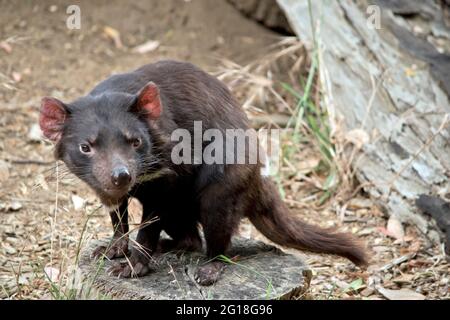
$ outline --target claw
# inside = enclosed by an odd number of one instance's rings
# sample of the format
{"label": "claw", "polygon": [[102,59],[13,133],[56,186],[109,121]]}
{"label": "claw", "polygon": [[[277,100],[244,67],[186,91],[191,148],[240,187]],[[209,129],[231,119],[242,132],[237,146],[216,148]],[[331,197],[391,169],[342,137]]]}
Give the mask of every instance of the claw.
{"label": "claw", "polygon": [[137,263],[134,267],[132,271],[132,275],[139,275],[143,267],[141,263]]}
{"label": "claw", "polygon": [[123,263],[111,266],[108,273],[111,276],[118,276],[116,277],[121,278],[140,277],[146,275],[150,270],[150,268],[146,265],[140,262],[137,262],[131,265],[130,266],[130,262],[125,262]]}
{"label": "claw", "polygon": [[109,246],[100,246],[93,251],[91,255],[91,258],[98,259],[102,258],[106,258],[109,260],[111,260],[115,258],[121,258],[127,255],[128,251],[128,241],[125,239],[120,239],[113,241],[113,243]]}

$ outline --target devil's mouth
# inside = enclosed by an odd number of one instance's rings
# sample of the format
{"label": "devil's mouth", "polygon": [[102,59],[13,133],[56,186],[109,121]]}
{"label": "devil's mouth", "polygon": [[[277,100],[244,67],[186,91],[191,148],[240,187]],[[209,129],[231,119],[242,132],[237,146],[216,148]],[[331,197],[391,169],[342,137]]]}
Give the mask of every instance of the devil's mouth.
{"label": "devil's mouth", "polygon": [[108,187],[103,188],[103,192],[108,195],[114,196],[117,195],[122,196],[128,193],[132,189],[132,185],[129,186],[124,188],[120,188]]}
{"label": "devil's mouth", "polygon": [[106,187],[103,187],[98,190],[98,194],[103,203],[119,203],[123,198],[127,196],[133,187],[134,184],[130,184],[130,185],[126,187],[118,188],[110,186]]}

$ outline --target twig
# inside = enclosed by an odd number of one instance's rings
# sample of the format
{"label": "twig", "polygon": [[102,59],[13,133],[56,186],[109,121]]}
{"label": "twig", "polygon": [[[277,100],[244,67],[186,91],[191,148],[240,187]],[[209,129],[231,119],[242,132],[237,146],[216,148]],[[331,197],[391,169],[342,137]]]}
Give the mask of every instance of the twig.
{"label": "twig", "polygon": [[416,252],[410,254],[408,254],[392,260],[392,261],[380,268],[379,271],[386,271],[394,267],[395,266],[412,259],[416,256]]}
{"label": "twig", "polygon": [[57,174],[56,181],[56,185],[55,202],[55,206],[53,215],[53,219],[51,221],[51,231],[50,252],[50,265],[53,266],[53,259],[54,237],[56,233],[56,219],[58,210],[58,206],[59,202],[58,203],[59,191],[59,170],[58,161],[56,164],[56,176]]}
{"label": "twig", "polygon": [[38,165],[45,165],[43,166],[49,165],[53,165],[54,163],[54,161],[44,161],[40,160],[24,159],[6,159],[6,161],[12,163],[12,164],[25,165],[33,164]]}

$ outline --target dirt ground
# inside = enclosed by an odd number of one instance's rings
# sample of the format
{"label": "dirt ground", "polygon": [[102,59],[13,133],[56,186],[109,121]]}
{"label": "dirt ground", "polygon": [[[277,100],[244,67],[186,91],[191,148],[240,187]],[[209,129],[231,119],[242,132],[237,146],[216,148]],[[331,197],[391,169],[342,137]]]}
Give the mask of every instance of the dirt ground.
{"label": "dirt ground", "polygon": [[[102,210],[96,211],[100,204],[91,191],[82,183],[54,163],[51,145],[41,140],[37,134],[36,127],[41,97],[49,95],[69,101],[85,93],[99,81],[114,73],[130,70],[165,57],[194,62],[207,70],[215,70],[221,57],[240,63],[252,62],[264,54],[269,46],[280,41],[278,35],[243,17],[225,1],[194,0],[138,1],[57,1],[0,1],[0,63],[0,298],[25,299],[51,298],[49,282],[43,269],[62,275],[75,264],[74,260],[83,234],[83,241],[110,236],[111,230],[109,219]],[[386,221],[382,213],[368,200],[361,196],[351,200],[346,208],[351,218],[340,220],[336,208],[329,207],[325,210],[306,210],[299,204],[304,197],[288,180],[285,187],[294,212],[301,213],[307,220],[327,226],[340,226],[361,236],[368,244],[374,263],[367,271],[357,269],[343,259],[313,255],[304,256],[315,272],[308,297],[317,299],[356,298],[378,299],[383,297],[373,287],[376,283],[387,289],[408,288],[431,299],[449,298],[449,267],[442,255],[442,248],[424,238],[412,227],[407,227],[404,241],[396,241],[384,232]],[[71,4],[78,4],[81,9],[81,30],[69,30],[66,26],[66,7]],[[159,47],[143,54],[134,52],[133,48],[150,40],[159,41]],[[244,224],[242,231],[256,236],[254,230]],[[404,257],[404,261],[396,263],[395,258]],[[394,260],[394,264],[383,269],[385,265]]]}

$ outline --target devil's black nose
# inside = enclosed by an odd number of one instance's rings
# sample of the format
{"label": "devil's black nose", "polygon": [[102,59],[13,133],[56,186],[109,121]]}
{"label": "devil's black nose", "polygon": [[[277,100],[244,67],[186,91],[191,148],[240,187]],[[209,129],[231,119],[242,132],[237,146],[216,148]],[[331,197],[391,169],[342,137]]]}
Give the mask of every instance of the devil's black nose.
{"label": "devil's black nose", "polygon": [[111,178],[114,185],[118,187],[123,187],[128,185],[131,181],[131,176],[128,170],[125,166],[121,166],[113,169]]}

